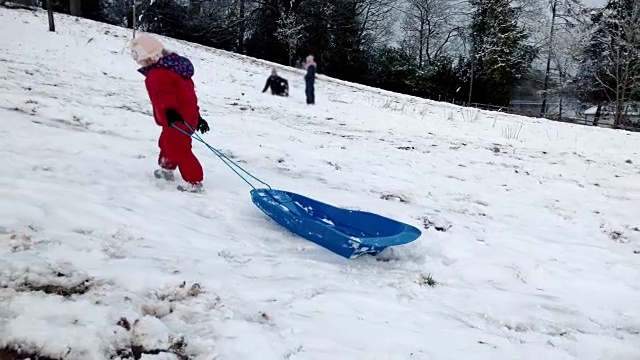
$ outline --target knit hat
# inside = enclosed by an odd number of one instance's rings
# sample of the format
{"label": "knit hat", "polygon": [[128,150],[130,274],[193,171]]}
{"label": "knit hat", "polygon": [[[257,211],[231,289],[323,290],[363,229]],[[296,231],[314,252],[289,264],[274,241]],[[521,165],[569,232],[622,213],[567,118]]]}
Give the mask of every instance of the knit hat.
{"label": "knit hat", "polygon": [[131,56],[136,62],[140,63],[144,60],[150,59],[155,62],[162,57],[162,53],[164,48],[161,42],[152,36],[147,34],[141,34],[132,40],[131,45]]}

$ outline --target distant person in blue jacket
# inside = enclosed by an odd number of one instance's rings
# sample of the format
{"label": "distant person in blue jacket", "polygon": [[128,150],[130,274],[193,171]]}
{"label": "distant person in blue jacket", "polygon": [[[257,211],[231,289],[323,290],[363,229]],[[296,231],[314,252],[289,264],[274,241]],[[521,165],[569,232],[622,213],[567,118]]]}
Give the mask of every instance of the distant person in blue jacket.
{"label": "distant person in blue jacket", "polygon": [[282,77],[278,76],[276,69],[274,68],[271,73],[271,76],[267,80],[262,92],[266,92],[270,87],[272,95],[284,96],[289,96],[288,87],[288,81]]}
{"label": "distant person in blue jacket", "polygon": [[305,85],[306,100],[307,104],[315,104],[314,84],[317,64],[314,61],[314,55],[308,55],[305,62],[304,66],[306,70],[305,80],[306,86]]}

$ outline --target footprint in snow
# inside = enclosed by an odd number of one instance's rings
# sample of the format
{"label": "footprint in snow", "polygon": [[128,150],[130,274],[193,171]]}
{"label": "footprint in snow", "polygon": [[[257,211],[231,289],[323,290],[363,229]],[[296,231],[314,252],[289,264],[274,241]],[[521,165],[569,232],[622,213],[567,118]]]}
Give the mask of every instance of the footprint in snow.
{"label": "footprint in snow", "polygon": [[418,219],[422,221],[425,230],[432,228],[439,232],[447,232],[453,225],[447,220],[436,215],[426,215]]}
{"label": "footprint in snow", "polygon": [[390,193],[384,193],[380,195],[380,198],[387,201],[395,201],[403,203],[410,203],[409,199],[406,196],[398,194]]}

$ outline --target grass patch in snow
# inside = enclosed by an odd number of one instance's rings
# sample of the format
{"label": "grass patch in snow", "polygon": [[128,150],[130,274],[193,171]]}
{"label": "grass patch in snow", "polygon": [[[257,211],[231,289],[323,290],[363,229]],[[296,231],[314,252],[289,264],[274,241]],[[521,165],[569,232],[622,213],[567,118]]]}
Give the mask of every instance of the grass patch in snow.
{"label": "grass patch in snow", "polygon": [[464,121],[468,123],[475,123],[479,121],[480,119],[480,112],[478,109],[472,108],[462,108],[461,107],[460,112]]}
{"label": "grass patch in snow", "polygon": [[518,140],[521,130],[523,126],[523,123],[520,123],[519,126],[515,124],[511,124],[509,125],[503,126],[502,131],[502,136],[510,140]]}
{"label": "grass patch in snow", "polygon": [[49,284],[41,285],[37,285],[26,283],[19,287],[15,288],[18,291],[41,291],[47,294],[52,294],[67,297],[74,295],[80,295],[84,294],[89,291],[90,287],[89,279],[82,281],[82,283],[70,286]]}
{"label": "grass patch in snow", "polygon": [[433,277],[430,273],[426,275],[424,274],[419,275],[418,284],[421,286],[435,287],[438,283]]}
{"label": "grass patch in snow", "polygon": [[0,287],[5,289],[9,288],[19,292],[37,292],[41,291],[47,294],[68,297],[75,295],[82,295],[88,292],[93,285],[93,280],[85,274],[71,272],[62,270],[52,269],[38,269],[36,266],[35,269],[28,268],[10,271],[8,270],[0,271],[1,278]]}

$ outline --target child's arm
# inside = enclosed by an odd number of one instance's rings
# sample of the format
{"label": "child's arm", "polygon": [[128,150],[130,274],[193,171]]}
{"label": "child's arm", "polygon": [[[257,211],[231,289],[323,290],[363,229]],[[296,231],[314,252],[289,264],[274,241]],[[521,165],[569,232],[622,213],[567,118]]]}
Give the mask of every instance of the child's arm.
{"label": "child's arm", "polygon": [[269,87],[271,82],[271,78],[268,78],[266,82],[265,86],[262,92],[264,92],[262,93],[266,92]]}
{"label": "child's arm", "polygon": [[150,71],[145,80],[145,84],[150,95],[155,108],[159,110],[158,116],[166,122],[166,111],[170,109],[177,110],[178,106],[175,94],[175,89],[171,78],[167,75],[159,71]]}

